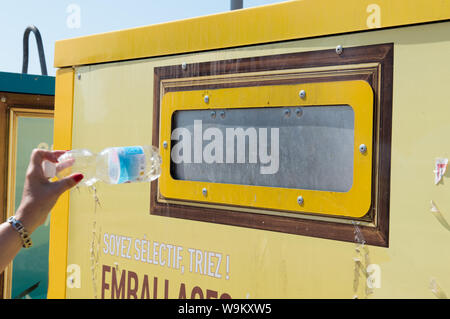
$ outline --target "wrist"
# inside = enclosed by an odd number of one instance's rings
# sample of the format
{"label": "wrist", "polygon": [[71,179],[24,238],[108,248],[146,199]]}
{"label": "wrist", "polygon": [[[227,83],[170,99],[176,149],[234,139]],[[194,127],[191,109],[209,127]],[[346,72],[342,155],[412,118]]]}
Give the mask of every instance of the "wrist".
{"label": "wrist", "polygon": [[38,226],[39,228],[39,222],[34,218],[33,214],[27,207],[20,205],[16,212],[15,217],[18,221],[20,221],[29,234],[33,233]]}
{"label": "wrist", "polygon": [[8,217],[8,223],[17,231],[20,236],[22,241],[22,245],[24,248],[28,248],[32,246],[32,241],[30,235],[22,223],[13,216],[12,215],[9,219]]}

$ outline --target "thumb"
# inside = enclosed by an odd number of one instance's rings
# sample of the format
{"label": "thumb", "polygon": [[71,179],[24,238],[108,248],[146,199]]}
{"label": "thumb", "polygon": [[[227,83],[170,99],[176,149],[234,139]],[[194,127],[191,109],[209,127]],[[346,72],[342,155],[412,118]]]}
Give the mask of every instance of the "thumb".
{"label": "thumb", "polygon": [[56,193],[58,194],[58,196],[70,189],[76,185],[84,178],[83,174],[76,174],[64,178],[60,180],[56,181],[52,183]]}

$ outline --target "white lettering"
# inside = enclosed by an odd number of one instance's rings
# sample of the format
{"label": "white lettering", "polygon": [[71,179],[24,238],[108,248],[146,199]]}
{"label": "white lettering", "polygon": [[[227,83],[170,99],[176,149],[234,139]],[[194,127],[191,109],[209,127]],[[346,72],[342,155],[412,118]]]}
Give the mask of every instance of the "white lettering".
{"label": "white lettering", "polygon": [[79,5],[77,4],[71,4],[67,6],[66,11],[69,15],[66,20],[66,24],[69,29],[77,29],[81,28],[81,9]]}
{"label": "white lettering", "polygon": [[214,163],[223,163],[223,135],[220,129],[216,128],[209,128],[205,130],[203,137],[204,140],[208,141],[212,139],[212,142],[206,145],[203,154],[203,158],[205,162],[209,164]]}
{"label": "white lettering", "polygon": [[381,10],[379,5],[375,4],[369,4],[366,10],[368,14],[369,12],[370,14],[367,19],[367,27],[370,28],[380,28],[381,26]]}
{"label": "white lettering", "polygon": [[[279,168],[279,128],[270,128],[271,142],[270,156],[268,150],[268,137],[267,128],[261,128],[257,131],[254,127],[245,128],[237,127],[239,128],[225,128],[225,163],[229,164],[236,163],[244,163],[257,164],[259,159],[261,164],[267,164],[269,165],[260,167],[260,174],[274,174],[278,172]],[[224,154],[223,143],[224,137],[222,131],[218,128],[211,127],[206,129],[203,134],[203,125],[201,120],[194,120],[193,135],[193,142],[191,132],[186,128],[178,128],[174,129],[171,135],[171,141],[179,141],[172,147],[171,154],[171,159],[175,164],[179,164],[183,163],[188,164],[192,163],[192,146],[193,144],[194,155],[193,162],[198,164],[204,162],[208,164],[224,162]],[[203,141],[211,141],[206,145],[203,149]],[[258,141],[260,145],[258,153]]]}
{"label": "white lettering", "polygon": [[180,137],[182,137],[181,143],[180,141],[172,147],[171,156],[172,161],[177,164],[183,163],[191,163],[191,135],[189,130],[185,128],[176,128],[171,135],[171,140],[179,141]]}
{"label": "white lettering", "polygon": [[260,174],[274,174],[278,172],[279,168],[279,128],[271,128],[271,153],[269,157],[268,153],[267,132],[267,128],[259,128],[259,156],[261,164],[270,164],[267,166],[260,166]]}

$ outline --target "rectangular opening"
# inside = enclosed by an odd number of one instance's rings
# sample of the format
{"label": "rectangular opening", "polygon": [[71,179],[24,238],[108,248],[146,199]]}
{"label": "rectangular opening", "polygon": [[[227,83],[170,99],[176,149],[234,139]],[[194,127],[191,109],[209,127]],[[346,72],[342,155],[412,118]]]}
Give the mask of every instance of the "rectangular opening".
{"label": "rectangular opening", "polygon": [[341,192],[348,192],[353,185],[354,147],[354,112],[350,105],[335,105],[333,106],[309,106],[199,110],[191,110],[175,111],[172,117],[171,154],[171,175],[173,179],[219,183]]}
{"label": "rectangular opening", "polygon": [[[164,95],[162,103],[161,124],[163,173],[159,181],[161,194],[167,198],[208,203],[304,213],[350,217],[362,217],[369,211],[371,197],[373,94],[372,88],[366,81],[356,80],[298,84],[242,87],[207,90],[193,90],[170,92]],[[276,155],[272,158],[267,156],[269,135]],[[360,145],[365,145],[366,151],[361,153],[358,149]],[[304,98],[298,96],[301,91],[308,92]],[[297,107],[303,115],[297,117]],[[280,173],[275,179],[268,175],[275,175]],[[215,142],[212,133],[218,136]]]}

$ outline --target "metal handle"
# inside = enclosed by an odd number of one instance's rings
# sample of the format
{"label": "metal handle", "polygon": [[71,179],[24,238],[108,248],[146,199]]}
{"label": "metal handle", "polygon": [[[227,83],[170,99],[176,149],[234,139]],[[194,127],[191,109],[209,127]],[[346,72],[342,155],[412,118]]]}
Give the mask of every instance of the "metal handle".
{"label": "metal handle", "polygon": [[37,28],[33,25],[26,27],[24,34],[23,41],[23,58],[22,73],[28,74],[28,68],[29,46],[29,39],[30,31],[34,33],[36,39],[39,57],[42,75],[48,75],[47,70],[44,51],[41,34]]}

